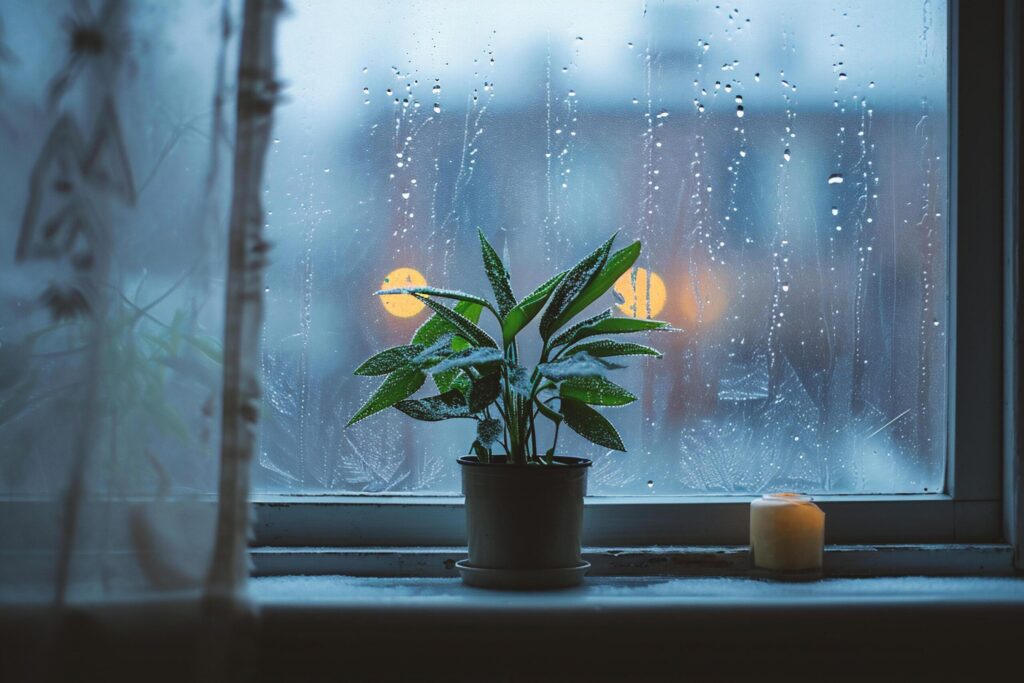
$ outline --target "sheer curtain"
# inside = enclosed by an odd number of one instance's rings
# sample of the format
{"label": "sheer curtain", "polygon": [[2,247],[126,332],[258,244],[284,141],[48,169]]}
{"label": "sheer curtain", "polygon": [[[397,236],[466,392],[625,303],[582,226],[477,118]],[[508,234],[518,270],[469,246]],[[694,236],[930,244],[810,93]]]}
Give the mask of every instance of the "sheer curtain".
{"label": "sheer curtain", "polygon": [[253,370],[261,307],[262,219],[258,200],[264,146],[275,99],[272,56],[277,0],[148,2],[113,0],[48,0],[0,4],[0,327],[0,599],[4,604],[55,606],[57,616],[111,604],[171,602],[208,614],[242,601],[246,573],[245,544],[248,521],[248,469],[258,387]]}

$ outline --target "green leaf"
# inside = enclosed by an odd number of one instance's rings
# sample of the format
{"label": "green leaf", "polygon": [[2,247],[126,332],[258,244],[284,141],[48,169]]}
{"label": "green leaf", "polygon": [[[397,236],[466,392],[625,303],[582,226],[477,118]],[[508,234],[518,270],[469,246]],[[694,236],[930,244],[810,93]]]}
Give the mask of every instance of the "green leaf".
{"label": "green leaf", "polygon": [[373,294],[381,296],[386,295],[397,295],[401,294],[416,295],[418,299],[424,296],[428,296],[451,299],[480,305],[489,309],[494,310],[490,302],[483,298],[478,296],[455,290],[448,290],[431,287],[410,287],[408,288],[399,288],[384,290],[379,290]]}
{"label": "green leaf", "polygon": [[591,405],[612,406],[621,406],[634,402],[638,398],[627,390],[601,377],[582,377],[565,380],[558,386],[561,398],[575,399]]}
{"label": "green leaf", "polygon": [[481,230],[477,229],[480,242],[485,271],[497,301],[500,316],[503,320],[516,305],[516,301],[511,287],[509,272]]}
{"label": "green leaf", "polygon": [[563,420],[563,416],[552,409],[541,400],[539,398],[534,400],[540,413],[556,424],[560,424]]}
{"label": "green leaf", "polygon": [[593,324],[570,329],[574,330],[572,335],[560,335],[552,346],[563,344],[568,345],[589,337],[607,334],[620,334],[642,332],[656,330],[668,330],[672,329],[669,322],[621,317],[608,317],[600,320],[593,319]]}
{"label": "green leaf", "polygon": [[485,332],[470,320],[457,312],[433,300],[416,294],[412,295],[434,310],[436,314],[451,324],[457,334],[477,346],[497,348],[497,343]]}
{"label": "green leaf", "polygon": [[[431,345],[447,333],[455,334],[458,330],[445,319],[435,314],[422,324],[413,336],[412,343],[427,346]],[[460,301],[455,305],[454,310],[472,322],[477,323],[482,312],[482,305]],[[450,390],[460,373],[457,369],[433,376],[440,393]],[[460,337],[455,337],[451,342],[451,348],[456,351],[471,347],[469,343]]]}
{"label": "green leaf", "polygon": [[630,342],[618,342],[613,340],[601,339],[582,343],[565,350],[564,355],[573,355],[577,353],[584,352],[595,358],[646,355],[661,358],[663,354],[659,351],[651,347]]}
{"label": "green leaf", "polygon": [[611,288],[618,279],[631,268],[639,256],[641,249],[641,242],[637,241],[629,246],[611,255],[598,273],[570,303],[554,322],[552,332],[562,327]]}
{"label": "green leaf", "polygon": [[403,367],[393,372],[387,377],[370,398],[349,421],[346,426],[350,426],[369,416],[387,408],[410,396],[422,386],[427,376],[419,369],[408,367]]}
{"label": "green leaf", "polygon": [[541,337],[546,341],[562,326],[567,319],[565,315],[594,279],[604,266],[608,258],[608,254],[615,238],[614,234],[609,240],[570,269],[555,289],[541,319],[540,326]]}
{"label": "green leaf", "polygon": [[595,410],[583,402],[570,398],[561,398],[561,411],[568,426],[581,436],[594,443],[615,450],[624,451],[626,450],[617,431],[611,423]]}
{"label": "green leaf", "polygon": [[466,402],[465,396],[457,389],[453,389],[440,395],[421,399],[414,399],[398,401],[394,407],[414,419],[432,422],[455,418],[471,418]]}
{"label": "green leaf", "polygon": [[391,348],[376,354],[362,363],[354,372],[355,375],[368,376],[376,376],[389,373],[409,363],[425,349],[421,344],[411,344]]}
{"label": "green leaf", "polygon": [[566,275],[566,271],[549,279],[521,301],[504,317],[502,328],[503,343],[506,348],[511,345],[517,335],[537,314],[548,300],[554,290]]}
{"label": "green leaf", "polygon": [[[412,339],[412,344],[419,344],[425,347],[431,345],[446,333],[457,333],[456,328],[445,319],[435,314],[422,324],[415,333]],[[478,323],[482,310],[482,305],[461,301],[454,306],[454,311],[474,323]]]}
{"label": "green leaf", "polygon": [[498,398],[501,392],[501,373],[497,371],[473,381],[469,393],[468,400],[470,412],[475,413],[479,412],[483,410]]}
{"label": "green leaf", "polygon": [[495,348],[488,347],[484,348],[470,348],[454,352],[431,369],[434,374],[453,369],[459,369],[471,367],[482,368],[490,367],[500,363],[503,358],[502,352]]}
{"label": "green leaf", "polygon": [[477,440],[474,441],[470,449],[477,454],[479,462],[486,463],[490,462],[491,453],[489,449]]}
{"label": "green leaf", "polygon": [[570,343],[581,330],[587,329],[602,321],[612,317],[612,309],[609,308],[603,312],[579,322],[565,330],[551,341],[551,347],[553,348]]}
{"label": "green leaf", "polygon": [[592,377],[604,377],[608,370],[625,367],[605,360],[595,358],[584,352],[571,356],[566,356],[556,361],[538,364],[537,369],[542,376],[553,381],[558,382],[573,378]]}

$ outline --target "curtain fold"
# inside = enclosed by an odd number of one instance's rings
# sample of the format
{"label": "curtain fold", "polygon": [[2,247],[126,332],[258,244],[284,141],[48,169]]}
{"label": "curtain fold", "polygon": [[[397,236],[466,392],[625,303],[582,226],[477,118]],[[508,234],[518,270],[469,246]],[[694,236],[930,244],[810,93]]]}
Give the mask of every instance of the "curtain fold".
{"label": "curtain fold", "polygon": [[[130,2],[126,0],[47,0],[0,5],[0,246],[0,564],[0,614],[47,612],[57,658],[88,641],[82,633],[104,633],[112,610],[164,608],[169,623],[214,622],[212,629],[192,629],[192,635],[231,632],[231,619],[244,604],[249,520],[249,474],[259,402],[258,344],[262,301],[261,271],[268,247],[262,240],[262,168],[277,91],[273,65],[274,29],[281,5],[278,0],[183,0],[179,2]],[[57,665],[43,659],[33,678],[45,678]],[[226,673],[222,666],[201,665],[195,671]]]}

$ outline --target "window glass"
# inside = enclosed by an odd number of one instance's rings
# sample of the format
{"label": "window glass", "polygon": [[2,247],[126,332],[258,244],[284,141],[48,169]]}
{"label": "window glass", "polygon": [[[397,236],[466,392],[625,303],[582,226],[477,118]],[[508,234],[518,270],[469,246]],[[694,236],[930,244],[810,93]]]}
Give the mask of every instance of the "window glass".
{"label": "window glass", "polygon": [[793,489],[817,493],[912,493],[942,491],[946,452],[948,245],[947,207],[947,10],[945,2],[592,2],[364,2],[301,0],[282,27],[278,48],[289,101],[278,108],[265,188],[269,239],[274,243],[263,344],[265,402],[255,483],[261,491],[459,493],[456,457],[466,453],[474,435],[471,421],[420,424],[391,409],[345,430],[345,423],[376,385],[351,373],[358,363],[383,348],[406,342],[429,313],[415,302],[374,298],[382,283],[415,282],[491,294],[480,263],[476,229],[484,231],[511,267],[515,292],[521,296],[619,231],[619,240],[645,243],[634,277],[592,310],[617,305],[619,315],[655,315],[679,328],[647,340],[665,352],[662,360],[637,360],[615,378],[641,400],[605,413],[619,428],[628,453],[609,452],[570,433],[560,438],[559,452],[594,458],[589,493],[651,496]]}

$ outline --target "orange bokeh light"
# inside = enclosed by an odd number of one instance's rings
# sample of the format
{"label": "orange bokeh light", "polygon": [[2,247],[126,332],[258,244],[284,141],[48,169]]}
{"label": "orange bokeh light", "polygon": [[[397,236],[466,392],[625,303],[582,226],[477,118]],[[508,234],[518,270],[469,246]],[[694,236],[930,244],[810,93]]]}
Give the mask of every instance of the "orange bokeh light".
{"label": "orange bokeh light", "polygon": [[[381,295],[379,298],[386,311],[391,315],[402,318],[407,318],[415,316],[425,308],[425,304],[411,295],[405,294]],[[426,279],[420,272],[412,268],[402,267],[390,272],[384,279],[380,287],[383,290],[410,287],[421,287],[426,286]]]}
{"label": "orange bokeh light", "polygon": [[667,292],[664,280],[656,273],[639,266],[621,275],[612,288],[622,298],[622,302],[618,304],[619,309],[629,316],[637,318],[654,318],[663,310],[667,297]]}

